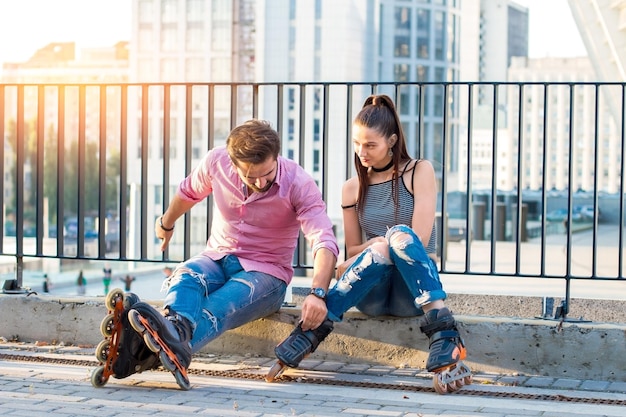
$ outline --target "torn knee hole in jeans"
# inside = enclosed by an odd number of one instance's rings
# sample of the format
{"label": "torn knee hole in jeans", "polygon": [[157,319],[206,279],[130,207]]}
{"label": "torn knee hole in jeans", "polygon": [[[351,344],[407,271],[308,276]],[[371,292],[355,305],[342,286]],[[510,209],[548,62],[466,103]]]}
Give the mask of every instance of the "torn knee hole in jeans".
{"label": "torn knee hole in jeans", "polygon": [[207,295],[207,285],[204,279],[204,274],[196,271],[187,267],[180,267],[176,268],[173,274],[164,280],[161,288],[161,292],[165,292],[172,286],[182,281],[184,274],[196,280],[204,289],[205,295]]}
{"label": "torn knee hole in jeans", "polygon": [[389,239],[390,245],[396,248],[401,250],[405,248],[414,242],[413,236],[405,232],[397,232],[393,233]]}
{"label": "torn knee hole in jeans", "polygon": [[415,243],[414,237],[410,234],[405,232],[396,232],[389,238],[390,245],[392,249],[397,257],[403,260],[410,265],[413,265],[415,260],[410,256],[407,253],[406,249],[411,245]]}
{"label": "torn knee hole in jeans", "polygon": [[336,286],[337,291],[344,294],[351,290],[353,283],[361,280],[360,274],[367,268],[373,264],[384,264],[389,265],[393,263],[379,252],[369,248],[364,253],[343,275],[338,282]]}

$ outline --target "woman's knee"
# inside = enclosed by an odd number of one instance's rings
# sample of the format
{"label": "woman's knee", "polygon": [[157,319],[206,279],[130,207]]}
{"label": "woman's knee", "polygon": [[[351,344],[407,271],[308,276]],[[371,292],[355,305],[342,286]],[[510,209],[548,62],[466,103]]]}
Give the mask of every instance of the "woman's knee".
{"label": "woman's knee", "polygon": [[386,238],[389,243],[389,246],[393,249],[402,249],[409,245],[419,241],[419,239],[413,230],[413,229],[406,225],[396,225],[391,228],[387,231]]}
{"label": "woman's knee", "polygon": [[372,253],[373,258],[376,260],[382,261],[381,264],[386,262],[383,260],[388,260],[390,256],[389,253],[389,245],[384,242],[375,242],[369,247]]}
{"label": "woman's knee", "polygon": [[396,263],[398,259],[402,259],[407,262],[412,263],[416,261],[421,262],[426,262],[430,260],[427,254],[424,246],[419,238],[411,228],[405,225],[398,225],[389,229],[386,236],[389,243],[389,250],[391,253],[391,257]]}

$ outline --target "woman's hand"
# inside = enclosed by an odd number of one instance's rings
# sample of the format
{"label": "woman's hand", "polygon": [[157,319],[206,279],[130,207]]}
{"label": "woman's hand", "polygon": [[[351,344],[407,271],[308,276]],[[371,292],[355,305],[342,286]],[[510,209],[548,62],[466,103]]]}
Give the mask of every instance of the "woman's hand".
{"label": "woman's hand", "polygon": [[343,262],[336,267],[336,276],[335,274],[336,279],[339,279],[352,263],[354,262],[358,255],[356,255]]}
{"label": "woman's hand", "polygon": [[[336,268],[336,279],[339,279],[343,274],[351,265],[362,252],[361,251],[340,264]],[[362,249],[365,250],[366,249],[375,243],[379,242],[387,244],[386,238],[382,236],[378,236],[371,239],[365,242],[365,247]]]}

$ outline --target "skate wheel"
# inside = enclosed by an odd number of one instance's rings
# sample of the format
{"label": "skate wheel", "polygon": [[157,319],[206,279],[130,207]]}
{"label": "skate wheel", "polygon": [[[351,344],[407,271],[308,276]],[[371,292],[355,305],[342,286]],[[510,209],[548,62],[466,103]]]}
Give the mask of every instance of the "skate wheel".
{"label": "skate wheel", "polygon": [[104,318],[101,323],[100,330],[102,335],[106,337],[111,337],[113,333],[114,329],[114,320],[115,314],[111,313]]}
{"label": "skate wheel", "polygon": [[110,353],[110,341],[105,339],[100,342],[97,346],[95,350],[95,355],[98,360],[102,363],[105,363]]}
{"label": "skate wheel", "polygon": [[105,304],[108,310],[114,310],[116,305],[117,301],[122,301],[123,303],[124,296],[124,292],[120,289],[116,288],[116,289],[111,290],[107,295],[105,299]]}
{"label": "skate wheel", "polygon": [[163,352],[163,350],[161,347],[150,333],[146,332],[144,335],[144,341],[146,345],[152,352],[159,353]]}
{"label": "skate wheel", "polygon": [[281,361],[277,361],[270,369],[265,377],[265,381],[269,383],[274,382],[276,378],[277,378],[281,375],[284,370],[285,366]]}
{"label": "skate wheel", "polygon": [[433,376],[433,387],[437,393],[443,395],[448,393],[448,384],[444,383],[441,374],[438,373]]}
{"label": "skate wheel", "polygon": [[175,373],[177,370],[176,364],[175,364],[165,351],[161,350],[159,353],[159,358],[161,362],[161,364],[164,368],[173,373]]}
{"label": "skate wheel", "polygon": [[464,385],[471,385],[473,381],[473,379],[472,375],[470,375],[463,378]]}
{"label": "skate wheel", "polygon": [[146,333],[146,328],[141,322],[139,318],[139,314],[136,310],[132,309],[128,311],[128,318],[129,322],[134,329],[139,333],[142,334]]}
{"label": "skate wheel", "polygon": [[457,391],[461,389],[462,387],[462,385],[458,385],[456,380],[447,384],[447,389],[449,393],[452,393]]}
{"label": "skate wheel", "polygon": [[95,369],[94,370],[91,375],[91,382],[94,387],[98,388],[102,387],[107,383],[108,379],[108,377],[104,377],[104,366],[100,366]]}
{"label": "skate wheel", "polygon": [[173,373],[177,383],[181,389],[186,391],[190,389],[191,385],[189,379],[184,376],[179,370],[175,370],[177,371]]}

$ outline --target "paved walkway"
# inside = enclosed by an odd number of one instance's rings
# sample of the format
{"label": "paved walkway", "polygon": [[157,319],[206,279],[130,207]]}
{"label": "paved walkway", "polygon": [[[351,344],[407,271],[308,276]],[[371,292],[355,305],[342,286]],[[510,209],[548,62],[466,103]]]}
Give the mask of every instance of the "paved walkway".
{"label": "paved walkway", "polygon": [[[456,393],[442,396],[433,392],[430,375],[421,370],[324,362],[309,359],[304,362],[302,369],[285,371],[286,380],[272,384],[264,382],[262,377],[273,362],[271,358],[237,357],[195,357],[192,364],[191,391],[179,390],[170,372],[150,371],[121,380],[111,379],[103,388],[94,388],[90,382],[91,371],[97,366],[92,349],[3,342],[0,348],[0,415],[29,417],[50,414],[65,416],[163,416],[186,415],[219,416],[436,416],[482,416],[499,417],[510,416],[623,416],[626,404],[626,382],[589,381],[531,376],[475,375],[473,384]],[[39,362],[38,358],[48,358],[47,362]]]}

